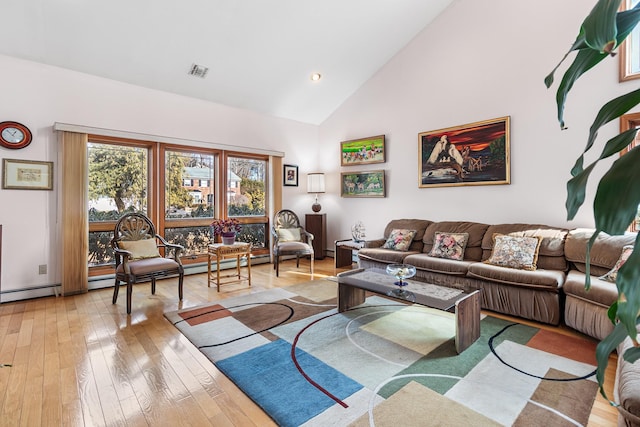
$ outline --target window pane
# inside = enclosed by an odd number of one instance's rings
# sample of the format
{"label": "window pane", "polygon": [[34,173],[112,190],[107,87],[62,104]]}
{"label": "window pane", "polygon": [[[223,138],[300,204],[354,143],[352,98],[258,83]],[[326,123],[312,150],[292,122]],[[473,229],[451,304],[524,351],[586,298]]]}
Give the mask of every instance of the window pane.
{"label": "window pane", "polygon": [[167,151],[165,157],[165,215],[166,219],[177,218],[213,217],[214,207],[214,156],[200,153],[188,153],[172,151]]}
{"label": "window pane", "polygon": [[89,217],[89,222],[116,220],[125,212],[141,212],[146,214],[147,208],[147,195],[148,153],[146,148],[131,147],[107,144],[88,143]]}
{"label": "window pane", "polygon": [[266,224],[242,224],[242,230],[238,233],[237,240],[243,242],[247,242],[252,244],[252,249],[261,248],[266,248],[266,239],[267,235],[266,230]]}
{"label": "window pane", "polygon": [[263,216],[266,214],[265,201],[265,182],[267,167],[267,162],[263,160],[228,157],[227,193],[228,216]]}
{"label": "window pane", "polygon": [[89,252],[88,263],[89,267],[92,267],[104,265],[115,264],[113,251],[110,245],[110,242],[113,236],[113,231],[107,232],[89,232]]}
{"label": "window pane", "polygon": [[210,238],[210,231],[209,226],[202,226],[196,227],[165,228],[165,239],[171,243],[182,245],[186,249],[182,252],[182,256],[193,256],[207,253],[207,246],[214,243]]}

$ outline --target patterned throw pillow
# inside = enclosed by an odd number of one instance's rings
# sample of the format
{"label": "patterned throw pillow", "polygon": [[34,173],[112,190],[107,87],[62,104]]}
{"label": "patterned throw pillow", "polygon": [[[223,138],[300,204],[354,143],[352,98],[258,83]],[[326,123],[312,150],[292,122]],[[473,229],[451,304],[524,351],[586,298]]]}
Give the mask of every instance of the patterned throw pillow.
{"label": "patterned throw pillow", "polygon": [[158,250],[157,245],[155,239],[149,238],[151,239],[145,239],[134,241],[122,241],[118,242],[118,246],[122,249],[126,250],[132,253],[131,259],[136,260],[159,257],[161,256]]}
{"label": "patterned throw pillow", "polygon": [[621,254],[618,260],[613,268],[609,272],[604,275],[599,278],[605,280],[615,283],[617,278],[618,271],[627,260],[633,251],[634,247],[633,245],[624,246]]}
{"label": "patterned throw pillow", "polygon": [[493,249],[490,257],[484,262],[489,264],[516,269],[529,270],[536,270],[537,266],[536,264],[541,240],[541,237],[521,237],[499,234],[497,233],[493,235],[494,244]]}
{"label": "patterned throw pillow", "polygon": [[390,249],[404,252],[409,250],[411,244],[416,233],[416,230],[400,229],[393,229],[387,239],[382,248]]}
{"label": "patterned throw pillow", "polygon": [[428,254],[429,256],[456,260],[463,260],[465,247],[466,247],[469,235],[468,233],[448,233],[436,231],[434,235],[434,241],[432,250]]}

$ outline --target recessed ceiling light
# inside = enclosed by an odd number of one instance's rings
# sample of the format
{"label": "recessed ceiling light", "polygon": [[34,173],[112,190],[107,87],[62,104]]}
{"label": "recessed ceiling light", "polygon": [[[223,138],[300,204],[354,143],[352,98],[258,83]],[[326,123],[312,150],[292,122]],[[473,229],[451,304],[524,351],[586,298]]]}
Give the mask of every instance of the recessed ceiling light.
{"label": "recessed ceiling light", "polygon": [[319,81],[321,78],[322,77],[320,73],[313,73],[311,76],[311,80],[314,81]]}

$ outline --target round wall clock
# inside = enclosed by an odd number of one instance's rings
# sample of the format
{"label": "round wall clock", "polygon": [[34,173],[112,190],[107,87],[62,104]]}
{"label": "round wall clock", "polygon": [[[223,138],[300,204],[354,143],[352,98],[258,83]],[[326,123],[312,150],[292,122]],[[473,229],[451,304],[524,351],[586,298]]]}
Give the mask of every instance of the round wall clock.
{"label": "round wall clock", "polygon": [[13,149],[20,149],[29,145],[32,140],[32,133],[26,126],[14,121],[6,121],[0,123],[0,145],[6,148]]}

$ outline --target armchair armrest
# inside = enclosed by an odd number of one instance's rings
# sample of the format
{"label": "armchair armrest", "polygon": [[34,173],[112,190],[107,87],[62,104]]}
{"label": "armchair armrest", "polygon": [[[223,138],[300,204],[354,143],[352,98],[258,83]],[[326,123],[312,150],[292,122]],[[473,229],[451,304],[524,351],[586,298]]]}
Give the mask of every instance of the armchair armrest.
{"label": "armchair armrest", "polygon": [[173,255],[174,260],[180,264],[181,264],[181,260],[180,257],[181,253],[184,249],[184,247],[180,245],[168,243],[164,238],[159,235],[156,234],[155,237],[162,243],[157,246],[160,247],[158,248],[163,247],[174,252],[174,257]]}
{"label": "armchair armrest", "polygon": [[314,235],[303,228],[301,227],[300,226],[301,236],[306,236],[306,239],[307,243],[311,244],[314,238]]}

